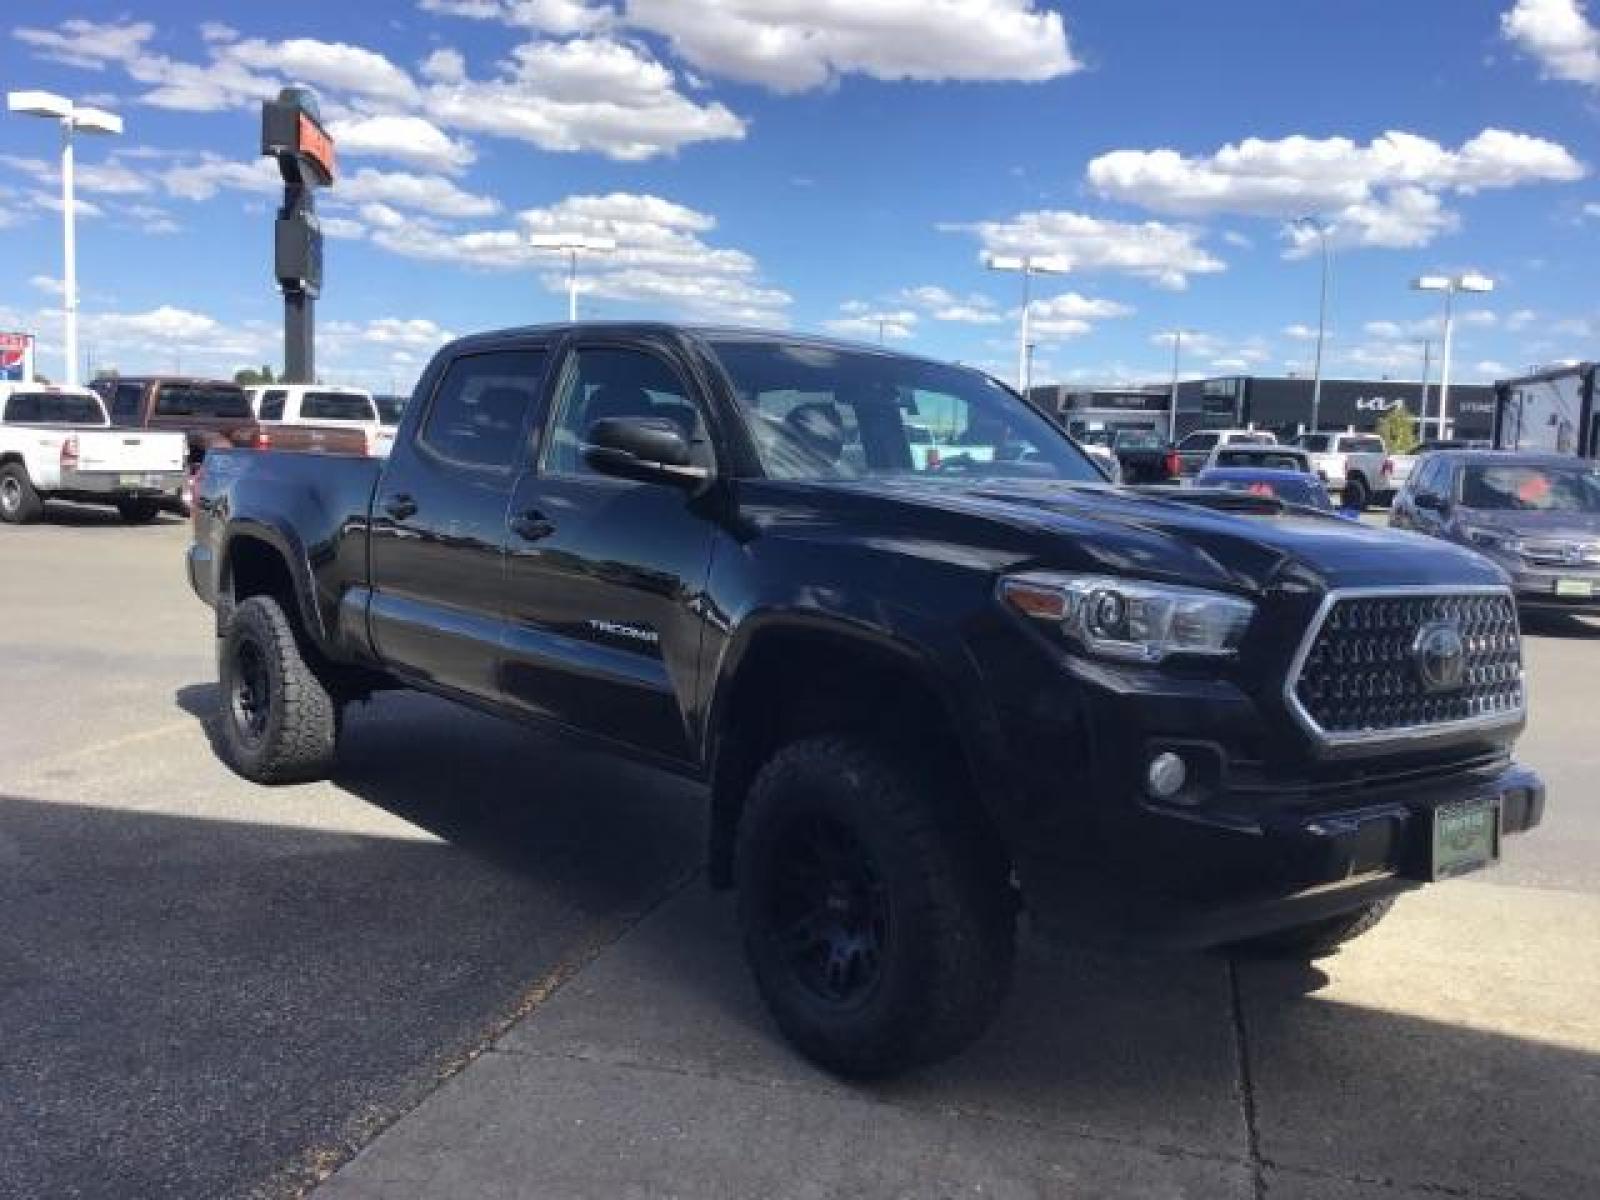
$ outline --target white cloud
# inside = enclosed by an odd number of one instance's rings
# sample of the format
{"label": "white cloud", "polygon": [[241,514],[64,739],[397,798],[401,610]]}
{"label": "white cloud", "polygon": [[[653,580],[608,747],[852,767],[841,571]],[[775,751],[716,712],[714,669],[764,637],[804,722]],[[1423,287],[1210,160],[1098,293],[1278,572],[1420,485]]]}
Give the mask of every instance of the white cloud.
{"label": "white cloud", "polygon": [[[152,185],[140,172],[120,161],[113,159],[103,162],[76,162],[74,174],[75,191],[117,196],[142,194],[152,190]],[[13,172],[29,176],[38,183],[58,186],[60,178],[57,162],[0,153],[0,165]]]}
{"label": "white cloud", "polygon": [[934,320],[949,323],[983,325],[1001,323],[1005,318],[996,310],[993,299],[980,293],[970,293],[963,297],[959,297],[942,287],[933,284],[904,289],[896,295],[896,299],[915,308],[920,312]]}
{"label": "white cloud", "polygon": [[[1090,161],[1087,179],[1102,195],[1159,212],[1191,216],[1227,213],[1282,218],[1318,211],[1330,220],[1334,238],[1346,244],[1395,247],[1419,246],[1458,226],[1458,216],[1444,207],[1441,195],[1582,178],[1586,169],[1565,147],[1545,139],[1490,127],[1453,150],[1414,134],[1392,130],[1364,145],[1343,137],[1319,139],[1296,135],[1277,140],[1253,138],[1224,146],[1210,156],[1185,156],[1171,149],[1112,151]],[[1310,229],[1290,229],[1291,253],[1308,251],[1317,237]]]}
{"label": "white cloud", "polygon": [[1049,80],[1078,69],[1060,13],[1035,7],[1034,0],[812,0],[807,4],[773,3],[768,0],[627,0],[626,23],[665,36],[677,54],[701,71],[787,93],[822,87],[844,75],[861,74],[883,80]]}
{"label": "white cloud", "polygon": [[29,282],[31,286],[52,296],[59,297],[64,293],[64,286],[60,278],[44,275],[36,275],[29,278]]}
{"label": "white cloud", "polygon": [[941,226],[944,230],[974,232],[985,254],[1065,257],[1074,273],[1114,272],[1134,275],[1171,290],[1183,290],[1191,275],[1224,271],[1226,266],[1199,243],[1200,232],[1194,228],[1157,222],[1125,223],[1062,210],[1042,210],[1022,213],[1008,220]]}
{"label": "white cloud", "polygon": [[329,132],[334,137],[339,154],[380,156],[411,163],[428,169],[453,172],[470,165],[477,157],[469,144],[452,138],[427,119],[419,116],[386,114],[330,121]]}
{"label": "white cloud", "polygon": [[339,200],[355,204],[379,203],[445,218],[480,218],[495,214],[500,208],[498,201],[490,197],[468,192],[445,177],[381,171],[371,168],[362,168],[339,181],[338,190]]}
{"label": "white cloud", "polygon": [[1538,61],[1544,74],[1552,78],[1600,87],[1600,32],[1587,18],[1584,6],[1577,0],[1517,0],[1516,5],[1501,17],[1502,35]]}
{"label": "white cloud", "polygon": [[130,22],[101,25],[83,18],[63,21],[55,30],[23,27],[14,31],[14,37],[33,48],[37,57],[82,69],[102,70],[107,62],[124,60],[142,54],[144,45],[154,34],[154,26],[148,22]]}
{"label": "white cloud", "polygon": [[[1401,322],[1390,320],[1375,320],[1366,322],[1362,330],[1370,337],[1382,340],[1407,340],[1436,339],[1442,336],[1443,325],[1441,315]],[[1471,328],[1492,328],[1500,324],[1500,316],[1493,311],[1486,309],[1471,309],[1455,313],[1454,323],[1458,329],[1463,326]]]}
{"label": "white cloud", "polygon": [[[669,313],[761,324],[784,324],[790,295],[761,281],[757,260],[744,252],[712,245],[703,238],[716,227],[714,217],[657,196],[629,193],[571,196],[555,204],[517,213],[517,227],[455,231],[434,227],[393,227],[368,204],[360,211],[372,228],[373,244],[404,256],[490,270],[558,268],[559,258],[529,246],[529,233],[571,232],[613,238],[617,244],[615,252],[586,258],[579,280],[588,298],[614,301]],[[541,281],[551,293],[565,292],[565,273],[558,269],[542,270]]]}
{"label": "white cloud", "polygon": [[208,200],[222,190],[233,190],[265,195],[281,193],[282,183],[278,169],[270,158],[256,158],[242,161],[230,159],[208,152],[204,152],[197,156],[176,158],[172,165],[160,171],[158,176],[164,188],[170,195],[193,201]]}
{"label": "white cloud", "polygon": [[1249,236],[1237,231],[1230,230],[1222,233],[1221,237],[1224,242],[1231,246],[1242,249],[1252,249],[1255,243]]}
{"label": "white cloud", "polygon": [[496,79],[439,78],[427,88],[424,109],[445,126],[525,141],[551,152],[595,151],[621,161],[642,161],[695,142],[743,138],[746,124],[721,103],[698,104],[678,90],[675,72],[649,57],[641,47],[605,38],[579,39],[562,42],[529,42],[517,47]]}
{"label": "white cloud", "polygon": [[1506,328],[1513,332],[1519,332],[1534,323],[1539,315],[1532,309],[1520,309],[1512,312],[1505,319]]}
{"label": "white cloud", "polygon": [[890,310],[875,310],[859,301],[849,301],[841,305],[842,316],[823,320],[823,327],[832,332],[843,336],[873,341],[886,340],[909,340],[915,336],[920,315],[908,309]]}
{"label": "white cloud", "polygon": [[354,45],[303,38],[295,38],[277,42],[254,39],[213,45],[213,52],[219,62],[233,63],[259,71],[270,71],[294,80],[377,99],[403,103],[416,100],[418,96],[416,85],[407,73],[380,54]]}
{"label": "white cloud", "polygon": [[1293,341],[1314,341],[1318,335],[1318,329],[1302,323],[1296,323],[1285,327],[1282,331],[1283,336]]}
{"label": "white cloud", "polygon": [[495,20],[510,25],[562,36],[590,33],[609,24],[615,17],[615,11],[606,5],[592,5],[579,0],[421,0],[420,6],[423,10],[439,14],[479,20]]}
{"label": "white cloud", "polygon": [[425,78],[439,82],[459,82],[467,78],[466,62],[462,52],[453,48],[443,47],[433,51],[420,63],[420,71]]}
{"label": "white cloud", "polygon": [[349,240],[358,240],[366,236],[366,227],[358,220],[334,215],[336,216],[321,216],[320,227],[325,236]]}

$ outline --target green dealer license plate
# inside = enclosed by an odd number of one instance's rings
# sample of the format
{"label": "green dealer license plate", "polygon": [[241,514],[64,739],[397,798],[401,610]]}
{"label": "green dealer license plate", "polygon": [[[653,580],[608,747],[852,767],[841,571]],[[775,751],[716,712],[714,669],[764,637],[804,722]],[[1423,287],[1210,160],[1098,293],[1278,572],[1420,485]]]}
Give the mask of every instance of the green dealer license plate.
{"label": "green dealer license plate", "polygon": [[1594,585],[1590,580],[1568,579],[1557,579],[1555,583],[1555,594],[1562,597],[1585,598],[1591,597],[1594,592]]}
{"label": "green dealer license plate", "polygon": [[1436,880],[1446,879],[1476,870],[1495,862],[1499,856],[1500,826],[1500,801],[1498,796],[1442,806],[1434,811],[1432,845],[1432,877]]}

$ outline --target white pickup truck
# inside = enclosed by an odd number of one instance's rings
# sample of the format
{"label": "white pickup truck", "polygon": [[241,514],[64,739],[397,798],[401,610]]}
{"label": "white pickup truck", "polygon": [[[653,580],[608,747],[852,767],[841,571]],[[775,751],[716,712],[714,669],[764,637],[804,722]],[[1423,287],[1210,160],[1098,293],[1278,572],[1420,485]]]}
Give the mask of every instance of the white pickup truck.
{"label": "white pickup truck", "polygon": [[154,519],[161,507],[180,502],[186,478],[187,442],[184,433],[111,428],[101,400],[90,390],[29,383],[0,383],[0,520],[14,524],[30,523],[40,518],[45,500],[58,499],[115,506],[125,521],[138,524]]}
{"label": "white pickup truck", "polygon": [[1415,456],[1390,454],[1382,438],[1375,434],[1352,432],[1302,433],[1294,443],[1310,454],[1312,469],[1323,481],[1330,493],[1342,494],[1344,506],[1363,510],[1375,501],[1388,503],[1408,479]]}
{"label": "white pickup truck", "polygon": [[274,448],[336,452],[357,452],[346,440],[357,432],[365,437],[365,454],[387,456],[394,442],[395,428],[384,423],[369,391],[333,385],[281,383],[247,388],[251,410],[266,429]]}

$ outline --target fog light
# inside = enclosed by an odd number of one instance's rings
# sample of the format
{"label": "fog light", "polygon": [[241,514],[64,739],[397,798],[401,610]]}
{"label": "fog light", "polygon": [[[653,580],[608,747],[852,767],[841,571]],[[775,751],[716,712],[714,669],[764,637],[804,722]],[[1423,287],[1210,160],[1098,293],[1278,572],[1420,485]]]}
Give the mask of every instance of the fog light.
{"label": "fog light", "polygon": [[1181,791],[1187,782],[1187,767],[1182,757],[1170,751],[1161,753],[1152,758],[1147,769],[1146,782],[1147,789],[1152,796],[1166,801]]}

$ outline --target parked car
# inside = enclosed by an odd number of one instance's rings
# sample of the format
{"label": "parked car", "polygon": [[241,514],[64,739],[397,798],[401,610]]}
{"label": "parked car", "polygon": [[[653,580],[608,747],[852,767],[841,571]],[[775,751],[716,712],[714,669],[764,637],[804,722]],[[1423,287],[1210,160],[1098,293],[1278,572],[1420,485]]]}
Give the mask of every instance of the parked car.
{"label": "parked car", "polygon": [[1265,470],[1293,472],[1312,475],[1310,456],[1300,448],[1269,444],[1236,443],[1214,447],[1207,459],[1201,473],[1221,468],[1253,468]]}
{"label": "parked car", "polygon": [[1079,445],[1105,472],[1110,482],[1117,483],[1123,482],[1123,475],[1121,465],[1114,452],[1113,445],[1116,431],[1102,429],[1082,431],[1074,436]]}
{"label": "parked car", "polygon": [[1310,452],[1313,468],[1332,492],[1341,493],[1346,507],[1362,511],[1375,502],[1388,503],[1408,479],[1415,456],[1390,454],[1382,438],[1375,434],[1348,432],[1302,433],[1294,444]]}
{"label": "parked car", "polygon": [[1426,455],[1391,511],[1391,524],[1471,547],[1494,561],[1509,574],[1519,604],[1525,608],[1600,613],[1600,464],[1551,453],[1446,450]]}
{"label": "parked car", "polygon": [[1112,451],[1118,462],[1122,481],[1129,484],[1160,484],[1174,482],[1181,477],[1181,461],[1176,450],[1161,433],[1154,430],[1118,430],[1112,443]]}
{"label": "parked car", "polygon": [[1193,431],[1178,442],[1176,448],[1180,460],[1182,477],[1191,478],[1204,468],[1213,450],[1220,446],[1237,445],[1277,445],[1277,437],[1269,431],[1245,429],[1210,429]]}
{"label": "parked car", "polygon": [[1194,480],[1197,487],[1249,492],[1254,495],[1274,498],[1286,504],[1335,514],[1353,519],[1357,516],[1353,511],[1336,508],[1324,484],[1315,476],[1300,468],[1286,470],[1267,467],[1208,467]]}
{"label": "parked car", "polygon": [[270,438],[252,413],[244,389],[230,382],[184,377],[144,376],[99,379],[89,386],[103,398],[113,426],[121,428],[141,428],[182,432],[187,440],[190,469],[199,464],[210,450],[221,448],[266,448]]}
{"label": "parked car", "polygon": [[330,453],[387,455],[393,441],[393,429],[382,422],[371,395],[364,390],[331,385],[277,384],[248,387],[247,395],[251,410],[265,428],[269,448]]}
{"label": "parked car", "polygon": [[185,477],[186,441],[180,434],[155,432],[134,434],[111,430],[101,399],[89,389],[22,383],[0,383],[0,520],[16,525],[34,522],[41,516],[45,502],[54,499],[115,506],[125,521],[136,523],[154,519],[162,503],[172,503],[179,497]]}
{"label": "parked car", "polygon": [[[340,705],[383,688],[412,687],[557,729],[709,782],[709,879],[736,888],[745,952],[780,1029],[807,1055],[844,1076],[883,1075],[953,1054],[990,1023],[1007,989],[1019,906],[1044,935],[1132,936],[1189,946],[1239,943],[1305,960],[1373,926],[1400,892],[1493,863],[1504,839],[1541,821],[1544,785],[1508,757],[1525,715],[1516,610],[1500,570],[1477,553],[1360,526],[1288,520],[1208,489],[1107,489],[1077,444],[1008,388],[973,369],[787,333],[607,324],[514,329],[450,343],[429,364],[388,459],[216,452],[201,475],[187,572],[219,635],[218,747],[238,774],[267,784],[324,777],[336,762]],[[961,456],[909,470],[906,396],[947,418]]]}

